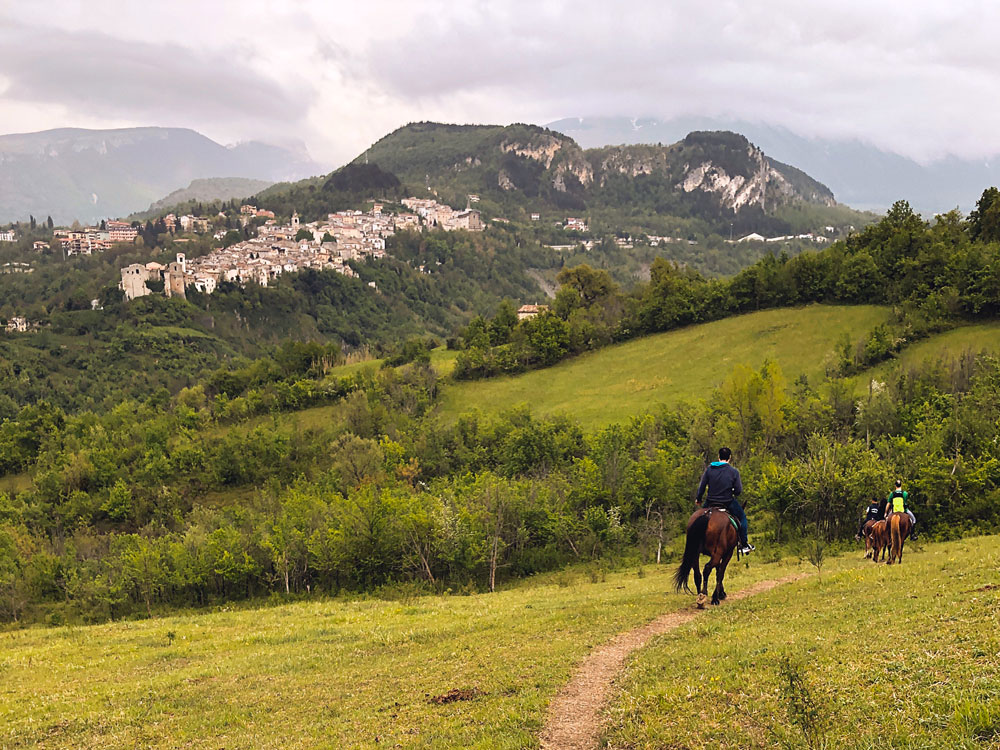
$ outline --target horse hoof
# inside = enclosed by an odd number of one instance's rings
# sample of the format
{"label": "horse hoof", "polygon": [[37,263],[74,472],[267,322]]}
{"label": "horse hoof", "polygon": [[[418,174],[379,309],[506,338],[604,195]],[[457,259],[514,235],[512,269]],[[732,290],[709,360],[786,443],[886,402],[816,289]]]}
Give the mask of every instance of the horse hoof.
{"label": "horse hoof", "polygon": [[707,596],[703,594],[699,594],[696,604],[697,608],[704,609],[707,600]]}
{"label": "horse hoof", "polygon": [[717,606],[720,604],[720,600],[716,599],[714,599],[710,602],[713,606]]}

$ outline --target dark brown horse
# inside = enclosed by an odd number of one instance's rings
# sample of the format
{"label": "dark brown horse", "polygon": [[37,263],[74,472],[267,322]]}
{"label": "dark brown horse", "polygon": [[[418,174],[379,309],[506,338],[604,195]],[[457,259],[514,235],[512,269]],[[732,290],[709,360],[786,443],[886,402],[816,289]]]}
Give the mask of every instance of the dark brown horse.
{"label": "dark brown horse", "polygon": [[901,563],[902,559],[903,545],[905,540],[909,535],[912,529],[912,523],[908,514],[904,512],[893,512],[887,518],[887,526],[889,530],[890,544],[889,558],[887,564],[893,564],[895,561]]}
{"label": "dark brown horse", "polygon": [[860,537],[864,540],[865,546],[865,559],[868,559],[872,557],[873,545],[873,539],[871,535],[872,529],[876,521],[874,520],[867,520],[864,524],[860,533]]}
{"label": "dark brown horse", "polygon": [[[716,569],[716,584],[711,603],[717,605],[726,598],[724,583],[725,571],[736,547],[739,537],[730,516],[723,508],[711,507],[695,511],[689,519],[685,549],[681,563],[675,574],[675,589],[688,591],[688,576],[692,570],[698,596],[697,605],[703,609],[707,599],[708,581],[712,569]],[[707,554],[710,558],[703,571],[699,570],[701,554]]]}

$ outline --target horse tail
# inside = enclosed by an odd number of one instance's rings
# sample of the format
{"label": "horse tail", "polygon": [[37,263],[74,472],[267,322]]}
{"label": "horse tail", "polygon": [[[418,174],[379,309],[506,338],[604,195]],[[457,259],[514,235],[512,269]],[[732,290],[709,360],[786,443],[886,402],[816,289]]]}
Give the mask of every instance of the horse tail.
{"label": "horse tail", "polygon": [[700,554],[705,538],[710,516],[706,513],[697,517],[688,528],[685,548],[681,562],[674,576],[675,592],[683,590],[689,592],[688,581],[690,571],[699,565]]}
{"label": "horse tail", "polygon": [[893,514],[890,521],[891,537],[891,541],[890,560],[896,560],[901,557],[902,543],[902,538],[900,526],[901,524],[899,515]]}

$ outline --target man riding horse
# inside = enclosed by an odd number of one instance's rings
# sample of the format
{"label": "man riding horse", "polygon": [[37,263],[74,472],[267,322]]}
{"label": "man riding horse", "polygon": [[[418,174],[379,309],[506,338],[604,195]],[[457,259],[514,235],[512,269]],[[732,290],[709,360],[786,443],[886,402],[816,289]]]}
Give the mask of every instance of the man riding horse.
{"label": "man riding horse", "polygon": [[890,494],[887,500],[887,504],[891,504],[892,508],[892,512],[905,512],[910,518],[912,530],[910,536],[914,541],[917,537],[916,527],[916,518],[909,506],[908,501],[908,493],[902,489],[902,481],[898,479],[895,482],[895,488]]}
{"label": "man riding horse", "polygon": [[721,507],[728,511],[739,524],[740,550],[741,554],[748,554],[756,548],[748,543],[748,521],[742,506],[736,498],[741,494],[743,489],[739,471],[729,463],[732,454],[728,446],[719,449],[719,460],[711,463],[704,471],[697,493],[696,502],[701,504],[707,488],[707,498],[704,502],[705,507]]}
{"label": "man riding horse", "polygon": [[873,498],[866,510],[866,514],[861,523],[856,539],[862,539],[866,534],[866,527],[870,528],[869,522],[876,522],[885,519],[888,500],[884,499]]}

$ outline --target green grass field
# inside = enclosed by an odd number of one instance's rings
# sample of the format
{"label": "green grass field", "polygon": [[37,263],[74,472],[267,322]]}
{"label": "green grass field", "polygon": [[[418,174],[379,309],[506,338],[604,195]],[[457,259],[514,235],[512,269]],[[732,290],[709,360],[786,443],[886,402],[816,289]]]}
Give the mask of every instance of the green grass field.
{"label": "green grass field", "polygon": [[[606,719],[608,745],[618,749],[730,747],[931,748],[1000,748],[1000,537],[988,537],[931,545],[922,553],[907,549],[903,565],[892,567],[839,559],[829,572],[711,612],[708,616],[664,636],[633,659]],[[805,680],[794,690],[799,706],[789,695],[790,679]]]}
{"label": "green grass field", "polygon": [[990,322],[965,326],[941,333],[927,339],[915,343],[902,351],[897,361],[903,365],[913,365],[940,358],[953,358],[969,351],[976,353],[986,351],[994,353],[1000,352],[1000,322]]}
{"label": "green grass field", "polygon": [[[536,748],[548,700],[559,690],[588,650],[618,632],[638,626],[663,611],[690,605],[690,597],[668,593],[668,565],[605,575],[579,568],[518,583],[493,595],[419,597],[390,601],[376,599],[315,601],[83,627],[38,628],[0,633],[0,748],[130,747],[255,748],[377,748]],[[802,568],[794,562],[763,564],[732,571],[732,589]],[[436,706],[428,699],[456,688],[483,691],[475,700]]]}
{"label": "green grass field", "polygon": [[642,412],[659,403],[704,398],[741,362],[757,367],[770,357],[778,362],[790,382],[803,373],[813,379],[821,377],[833,354],[834,347],[846,332],[857,338],[887,319],[887,309],[878,307],[813,305],[801,308],[769,310],[646,337],[579,356],[549,368],[516,376],[448,385],[444,390],[441,415],[448,420],[474,408],[491,412],[529,403],[536,414],[566,413],[576,418],[584,428],[601,427]]}
{"label": "green grass field", "polygon": [[[37,628],[0,633],[0,747],[377,748],[536,748],[547,705],[592,647],[663,612],[691,606],[691,596],[668,593],[670,565],[607,574],[606,581],[582,568],[525,581],[495,594],[301,602],[253,609],[236,607],[148,620],[83,627]],[[828,560],[822,575],[710,611],[690,625],[663,637],[634,659],[608,715],[612,747],[722,747],[746,733],[753,747],[769,747],[776,732],[795,735],[780,698],[775,665],[786,652],[803,661],[807,677],[840,713],[829,747],[994,747],[1000,728],[1000,602],[996,587],[1000,538],[990,537],[909,549],[902,567],[873,566],[855,553]],[[811,568],[796,562],[753,563],[730,568],[729,590]],[[481,691],[475,699],[439,705],[429,699],[456,688]],[[877,731],[901,744],[878,743]],[[919,743],[901,740],[912,729]],[[976,732],[987,740],[971,745]]]}

